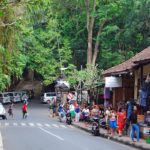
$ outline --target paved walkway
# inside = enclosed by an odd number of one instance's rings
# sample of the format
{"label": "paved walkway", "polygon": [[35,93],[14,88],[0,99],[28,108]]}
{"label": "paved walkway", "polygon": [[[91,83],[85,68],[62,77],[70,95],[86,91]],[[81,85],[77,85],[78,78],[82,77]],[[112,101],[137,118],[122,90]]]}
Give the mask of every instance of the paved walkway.
{"label": "paved walkway", "polygon": [[[150,144],[146,144],[146,141],[144,139],[140,139],[140,142],[132,142],[130,138],[131,137],[126,136],[118,137],[120,136],[116,135],[112,137],[111,135],[107,134],[107,130],[106,130],[102,128],[100,128],[100,136],[106,138],[110,140],[114,140],[114,141],[128,145],[129,145],[138,149],[143,150],[150,150]],[[76,127],[88,132],[91,132],[91,127],[90,123],[86,128],[83,122],[77,122],[79,123],[73,122],[72,124]]]}

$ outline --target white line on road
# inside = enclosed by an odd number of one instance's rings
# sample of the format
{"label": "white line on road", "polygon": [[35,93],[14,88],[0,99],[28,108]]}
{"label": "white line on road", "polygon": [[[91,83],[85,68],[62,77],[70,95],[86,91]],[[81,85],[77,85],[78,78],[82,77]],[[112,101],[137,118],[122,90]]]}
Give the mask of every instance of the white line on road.
{"label": "white line on road", "polygon": [[51,124],[55,127],[58,128],[60,127],[56,124]]}
{"label": "white line on road", "polygon": [[0,150],[3,150],[3,145],[1,131],[0,134]]}
{"label": "white line on road", "polygon": [[38,123],[35,124],[40,127],[42,126],[42,124]]}
{"label": "white line on road", "polygon": [[25,123],[21,123],[22,126],[26,126],[26,124]]}
{"label": "white line on road", "polygon": [[68,128],[64,125],[60,125],[61,127],[66,128]]}
{"label": "white line on road", "polygon": [[9,123],[5,123],[5,126],[9,126]]}
{"label": "white line on road", "polygon": [[41,127],[38,128],[40,129],[46,133],[47,133],[53,136],[62,141],[64,141],[64,139],[57,135],[50,132],[46,130]]}
{"label": "white line on road", "polygon": [[17,123],[13,123],[14,126],[18,126],[18,124]]}
{"label": "white line on road", "polygon": [[33,123],[29,123],[30,126],[34,126],[34,124]]}
{"label": "white line on road", "polygon": [[50,125],[49,124],[45,124],[46,127],[50,127]]}

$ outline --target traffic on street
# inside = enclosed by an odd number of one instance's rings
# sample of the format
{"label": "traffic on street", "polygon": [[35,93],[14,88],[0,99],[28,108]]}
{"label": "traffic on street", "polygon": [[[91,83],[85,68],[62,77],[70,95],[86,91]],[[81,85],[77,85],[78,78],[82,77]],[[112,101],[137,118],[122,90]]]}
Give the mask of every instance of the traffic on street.
{"label": "traffic on street", "polygon": [[[23,119],[22,116],[22,103],[18,103],[13,106],[14,116],[12,117],[7,115],[7,120],[0,120],[0,143],[1,149],[8,150],[24,150],[28,149],[33,150],[43,150],[56,149],[54,150],[64,149],[62,150],[68,149],[77,150],[75,149],[86,150],[98,150],[102,149],[113,150],[134,150],[134,148],[129,147],[109,140],[98,137],[96,137],[91,134],[74,127],[73,125],[68,125],[64,123],[59,122],[58,116],[53,118],[52,119],[49,115],[49,111],[48,106],[47,104],[42,104],[38,101],[33,100],[32,102],[29,102],[28,107],[28,115],[27,119]],[[4,105],[5,108],[8,109],[8,105]]]}

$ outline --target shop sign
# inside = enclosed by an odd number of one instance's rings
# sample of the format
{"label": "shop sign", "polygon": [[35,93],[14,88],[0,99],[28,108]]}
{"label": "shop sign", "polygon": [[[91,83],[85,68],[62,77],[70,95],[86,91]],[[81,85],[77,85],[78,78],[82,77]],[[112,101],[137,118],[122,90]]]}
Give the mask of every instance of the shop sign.
{"label": "shop sign", "polygon": [[105,77],[105,87],[115,88],[116,87],[122,87],[122,78],[120,77],[114,77],[110,76],[112,77]]}

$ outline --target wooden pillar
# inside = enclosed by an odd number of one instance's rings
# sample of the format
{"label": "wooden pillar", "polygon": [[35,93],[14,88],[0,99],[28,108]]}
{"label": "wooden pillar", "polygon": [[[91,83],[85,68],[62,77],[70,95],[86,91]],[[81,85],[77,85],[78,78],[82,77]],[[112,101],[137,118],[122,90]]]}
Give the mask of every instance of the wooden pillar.
{"label": "wooden pillar", "polygon": [[137,100],[138,98],[138,70],[135,70],[134,75],[134,99]]}
{"label": "wooden pillar", "polygon": [[140,78],[141,82],[141,86],[142,86],[143,80],[143,66],[141,66]]}
{"label": "wooden pillar", "polygon": [[125,101],[125,87],[123,87],[123,101]]}
{"label": "wooden pillar", "polygon": [[115,109],[116,103],[116,91],[114,87],[113,89],[113,104],[112,104]]}

